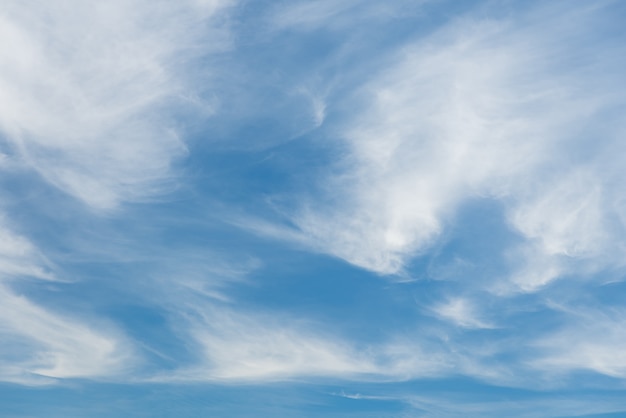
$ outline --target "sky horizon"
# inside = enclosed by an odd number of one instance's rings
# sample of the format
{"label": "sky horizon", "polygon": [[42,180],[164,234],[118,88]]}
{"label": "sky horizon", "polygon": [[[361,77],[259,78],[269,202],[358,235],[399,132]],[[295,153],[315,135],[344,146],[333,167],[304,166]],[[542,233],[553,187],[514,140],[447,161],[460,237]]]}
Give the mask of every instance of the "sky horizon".
{"label": "sky horizon", "polygon": [[373,2],[362,0],[112,0],[105,2],[4,0],[0,12],[0,417],[402,417],[626,417],[626,119],[622,116],[626,105],[626,3],[618,1],[408,0]]}

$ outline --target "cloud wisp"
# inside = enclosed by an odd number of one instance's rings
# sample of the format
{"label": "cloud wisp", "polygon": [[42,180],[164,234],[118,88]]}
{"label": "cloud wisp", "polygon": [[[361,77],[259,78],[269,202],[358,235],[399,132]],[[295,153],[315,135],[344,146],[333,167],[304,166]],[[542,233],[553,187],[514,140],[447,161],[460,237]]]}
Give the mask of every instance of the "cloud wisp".
{"label": "cloud wisp", "polygon": [[[612,57],[621,55],[621,46],[595,39],[589,30],[602,22],[607,10],[559,11],[544,8],[518,19],[478,19],[471,16],[456,20],[443,29],[406,45],[388,59],[387,68],[364,86],[356,97],[367,105],[357,106],[358,114],[343,130],[346,155],[334,171],[342,173],[326,179],[326,207],[311,201],[292,217],[313,247],[380,274],[404,274],[410,260],[431,247],[451,223],[462,204],[470,199],[487,198],[503,201],[513,229],[528,241],[527,253],[537,252],[552,266],[542,273],[518,273],[514,281],[525,290],[551,281],[564,273],[557,260],[561,256],[575,259],[596,257],[607,244],[620,238],[610,234],[607,220],[619,215],[609,202],[621,201],[614,185],[623,174],[621,169],[608,173],[602,167],[616,166],[607,150],[618,146],[622,124],[610,112],[625,101],[611,86],[620,82],[619,63]],[[571,149],[593,149],[588,158],[571,153]],[[585,135],[601,125],[602,139]],[[552,218],[566,212],[569,217]],[[572,39],[581,40],[575,47]]]}
{"label": "cloud wisp", "polygon": [[[230,2],[193,0],[177,2],[115,1],[94,4],[75,1],[25,3],[17,1],[4,2],[0,8],[0,134],[2,143],[3,171],[13,176],[35,171],[43,182],[56,188],[98,213],[110,211],[122,203],[145,200],[168,188],[175,173],[174,164],[188,151],[174,117],[174,109],[186,106],[191,111],[189,76],[194,73],[195,60],[226,48],[229,44],[224,11]],[[35,384],[52,382],[56,378],[109,378],[126,374],[138,361],[133,345],[113,324],[94,313],[79,314],[51,301],[45,306],[18,290],[23,283],[31,283],[34,279],[63,280],[52,260],[46,259],[47,250],[5,225],[19,224],[18,220],[3,216],[0,244],[0,270],[2,285],[0,292],[0,331],[3,342],[0,380]],[[37,225],[20,225],[22,230],[35,230]]]}
{"label": "cloud wisp", "polygon": [[[77,1],[61,2],[39,2],[27,5],[18,1],[5,2],[0,11],[2,45],[0,49],[0,128],[10,150],[10,156],[28,169],[35,170],[47,182],[96,209],[112,209],[121,202],[141,200],[155,194],[166,185],[175,161],[188,152],[171,115],[175,108],[184,105],[191,91],[184,73],[190,70],[198,50],[204,54],[224,49],[228,43],[220,13],[227,2],[184,1],[176,2],[115,1],[93,5]],[[210,43],[204,40],[204,36],[212,38]]]}
{"label": "cloud wisp", "polygon": [[0,249],[0,298],[0,336],[3,342],[0,351],[0,381],[37,385],[53,383],[55,378],[87,377],[92,378],[104,378],[123,374],[135,360],[132,347],[125,337],[104,321],[79,319],[71,315],[64,315],[39,305],[13,289],[12,282],[31,279],[48,280],[57,280],[51,272],[51,267],[42,257],[32,243],[4,227]]}

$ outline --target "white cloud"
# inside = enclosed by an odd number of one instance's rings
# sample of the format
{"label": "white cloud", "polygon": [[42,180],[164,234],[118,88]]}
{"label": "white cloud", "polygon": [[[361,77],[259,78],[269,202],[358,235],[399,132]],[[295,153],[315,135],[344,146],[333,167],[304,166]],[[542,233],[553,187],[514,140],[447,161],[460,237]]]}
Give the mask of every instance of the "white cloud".
{"label": "white cloud", "polygon": [[481,319],[476,307],[472,301],[466,298],[458,297],[454,298],[451,298],[445,302],[434,306],[432,310],[436,315],[457,325],[464,328],[491,328],[494,326]]}
{"label": "white cloud", "polygon": [[510,255],[519,267],[512,277],[512,282],[525,291],[533,291],[565,274],[592,275],[603,269],[623,266],[623,258],[626,248],[626,242],[623,237],[625,224],[620,218],[620,209],[615,203],[623,200],[621,188],[616,184],[626,173],[606,173],[602,167],[612,162],[605,156],[590,167],[573,167],[546,178],[533,186],[532,191],[518,194],[517,203],[510,208],[509,217],[511,225],[527,239],[525,243],[512,250]]}
{"label": "white cloud", "polygon": [[189,368],[181,369],[174,374],[160,377],[165,380],[200,381],[268,381],[288,379],[305,376],[351,376],[376,372],[375,368],[366,354],[358,352],[346,344],[307,330],[305,324],[260,313],[248,314],[235,311],[227,307],[213,307],[205,303],[201,308],[189,313],[182,326],[198,344],[197,352],[200,362]]}
{"label": "white cloud", "polygon": [[[121,335],[103,323],[70,317],[56,313],[39,305],[19,294],[7,284],[0,284],[0,337],[2,344],[0,351],[0,380],[29,384],[42,384],[51,382],[48,378],[88,377],[93,378],[117,375],[134,361],[131,346]],[[21,276],[50,280],[55,279],[46,260],[40,254],[34,245],[26,239],[3,226],[0,230],[0,274],[3,282],[14,281]]]}
{"label": "white cloud", "polygon": [[0,281],[4,281],[15,277],[24,276],[35,277],[41,279],[55,279],[50,267],[50,263],[38,250],[31,242],[22,236],[16,234],[7,227],[5,219],[0,219]]}
{"label": "white cloud", "polygon": [[4,40],[0,48],[0,130],[19,161],[37,172],[48,182],[97,209],[109,209],[124,201],[144,198],[157,192],[171,174],[172,164],[187,151],[166,111],[184,103],[190,87],[184,77],[196,50],[202,45],[203,52],[219,50],[228,43],[225,33],[219,29],[218,11],[229,2],[216,1],[148,2],[142,0],[114,1],[94,3],[75,1],[26,3],[18,1],[3,2],[0,12],[0,37]]}
{"label": "white cloud", "polygon": [[586,370],[618,378],[626,378],[626,354],[623,348],[626,343],[626,313],[621,310],[608,308],[601,310],[593,310],[578,307],[566,310],[568,321],[566,325],[552,334],[538,339],[533,345],[538,351],[536,359],[532,361],[531,365],[551,375],[564,374],[581,370]]}
{"label": "white cloud", "polygon": [[[34,170],[47,182],[96,209],[111,209],[123,202],[144,199],[160,191],[172,176],[174,162],[188,151],[173,122],[176,109],[195,101],[187,98],[203,90],[191,85],[191,79],[199,75],[192,69],[199,52],[207,54],[226,48],[230,42],[221,12],[231,1],[192,0],[180,2],[132,0],[89,3],[74,0],[23,2],[9,0],[0,6],[0,110],[0,138],[3,142],[2,170]],[[137,361],[130,343],[103,320],[80,318],[72,313],[61,313],[18,294],[15,286],[7,284],[0,289],[0,334],[4,343],[0,355],[0,380],[33,383],[49,382],[45,378],[96,378],[118,376]],[[24,277],[57,280],[53,265],[36,245],[6,227],[14,220],[4,218],[0,230],[0,271],[2,281],[9,283]]]}
{"label": "white cloud", "polygon": [[59,315],[38,306],[8,289],[2,288],[0,292],[1,309],[0,314],[2,321],[0,334],[3,340],[2,359],[3,366],[11,365],[12,373],[8,375],[0,375],[0,379],[12,381],[19,380],[39,382],[38,376],[57,378],[83,377],[90,378],[108,377],[118,375],[132,363],[133,357],[131,348],[121,337],[112,332],[106,332],[100,324],[92,324]]}
{"label": "white cloud", "polygon": [[351,0],[339,2],[335,1],[322,0],[315,2],[300,2],[280,5],[272,17],[273,24],[279,29],[291,28],[294,29],[312,29],[333,21],[333,18],[352,9],[358,4],[358,0]]}
{"label": "white cloud", "polygon": [[[611,87],[624,81],[613,56],[621,54],[621,47],[597,39],[586,29],[599,24],[594,13],[607,13],[601,10],[572,11],[539,9],[524,17],[532,23],[513,20],[488,20],[469,17],[452,22],[448,27],[406,46],[388,59],[387,69],[372,79],[355,96],[366,106],[357,106],[356,116],[344,130],[346,151],[331,177],[325,180],[326,196],[308,200],[292,218],[313,247],[380,274],[402,274],[409,260],[429,248],[452,221],[461,204],[471,198],[484,197],[503,200],[513,228],[529,243],[528,253],[536,252],[545,262],[547,271],[530,271],[524,265],[514,279],[521,288],[534,289],[568,271],[560,266],[558,258],[597,259],[620,235],[607,232],[608,219],[617,216],[611,207],[622,194],[617,188],[624,170],[613,168],[609,174],[604,166],[614,164],[615,158],[600,150],[614,148],[624,129],[610,110],[624,103],[626,98]],[[570,62],[582,54],[590,63],[576,66]],[[606,191],[607,176],[614,186]]]}
{"label": "white cloud", "polygon": [[405,18],[419,13],[423,4],[433,0],[404,0],[382,3],[377,3],[360,0],[345,0],[341,1],[325,0],[313,1],[279,2],[272,10],[269,20],[274,29],[281,30],[290,29],[288,30],[302,31],[322,29],[353,29],[355,22],[364,21],[371,22],[379,19],[400,18]]}
{"label": "white cloud", "polygon": [[290,326],[279,326],[245,318],[232,319],[221,316],[219,329],[205,330],[196,330],[196,337],[202,344],[208,360],[212,366],[210,370],[210,377],[218,379],[257,379],[266,380],[290,378],[301,376],[345,376],[371,373],[375,371],[369,359],[351,348],[322,337],[311,335]]}
{"label": "white cloud", "polygon": [[592,415],[624,412],[626,405],[618,396],[581,396],[577,399],[556,395],[544,395],[540,397],[535,397],[531,394],[528,399],[518,399],[514,401],[500,400],[481,400],[481,394],[475,394],[472,400],[465,396],[457,396],[452,393],[445,396],[407,396],[404,400],[419,412],[418,416],[426,418],[485,417],[492,417],[513,416],[521,418],[531,418],[539,416],[553,416],[584,417]]}
{"label": "white cloud", "polygon": [[[244,219],[245,227],[303,244],[381,274],[403,274],[410,260],[439,239],[463,202],[476,196],[502,200],[509,223],[525,243],[508,251],[515,264],[511,279],[518,290],[535,291],[566,273],[597,272],[606,267],[623,265],[626,195],[622,191],[623,126],[603,111],[624,103],[622,94],[608,88],[620,77],[607,57],[622,50],[600,44],[597,64],[579,69],[563,62],[577,55],[568,37],[586,26],[580,16],[567,15],[526,28],[518,22],[464,19],[387,57],[389,66],[354,94],[367,102],[345,126],[338,175],[327,179],[324,199],[310,199],[291,218],[298,228],[290,229]],[[0,128],[13,150],[8,157],[40,173],[44,179],[96,209],[110,209],[125,201],[139,200],[155,192],[172,173],[172,163],[187,150],[163,110],[189,92],[179,73],[203,29],[197,28],[214,17],[223,2],[150,3],[136,0],[98,5],[94,10],[76,1],[41,3],[37,9],[11,1],[0,7],[0,37],[11,41],[0,45]],[[257,266],[255,259],[237,268],[210,258],[204,251],[168,251],[158,272],[144,300],[166,304],[180,323],[179,335],[200,360],[162,379],[186,381],[260,381],[316,377],[401,380],[461,373],[488,381],[525,384],[534,370],[547,373],[585,369],[624,378],[626,360],[619,350],[626,342],[622,313],[577,320],[532,346],[537,354],[530,373],[513,344],[535,340],[535,334],[509,340],[488,334],[494,327],[478,302],[458,296],[431,308],[435,316],[472,331],[433,336],[418,328],[410,336],[363,345],[318,325],[286,317],[282,312],[245,312],[224,289]],[[56,378],[117,376],[137,362],[125,337],[94,320],[80,319],[40,306],[4,284],[0,289],[0,335],[5,343],[0,351],[0,379],[27,382],[36,375]],[[54,280],[50,264],[32,242],[0,226],[0,273],[7,282],[23,276]],[[336,3],[298,3],[277,18],[277,25],[319,28],[326,19],[345,14],[359,2]],[[328,123],[332,96],[302,90],[311,103],[315,127]],[[463,345],[473,332],[485,332],[487,343]],[[604,121],[601,139],[586,136]],[[511,356],[510,365],[491,359]],[[225,42],[218,30],[217,41]]]}
{"label": "white cloud", "polygon": [[195,342],[192,346],[197,362],[172,372],[158,375],[152,380],[159,381],[189,381],[252,382],[280,381],[307,378],[334,378],[365,381],[398,380],[446,375],[452,371],[458,358],[444,348],[417,338],[394,338],[376,343],[359,343],[348,336],[337,333],[330,327],[280,312],[261,310],[247,312],[234,303],[222,305],[206,299],[200,304],[188,297],[170,307],[182,333]]}
{"label": "white cloud", "polygon": [[529,199],[523,201],[511,211],[511,222],[523,235],[537,244],[546,255],[563,255],[571,257],[592,257],[600,254],[608,238],[608,233],[605,223],[602,180],[591,173],[578,171],[562,173],[554,180],[535,187]]}
{"label": "white cloud", "polygon": [[[2,170],[34,170],[44,180],[94,209],[105,210],[114,208],[122,202],[140,200],[151,196],[167,185],[173,174],[173,163],[188,151],[173,121],[175,110],[194,101],[186,99],[200,91],[192,91],[191,78],[201,76],[194,68],[194,58],[224,49],[229,43],[224,9],[231,1],[191,0],[179,2],[132,0],[88,3],[74,0],[25,2],[9,0],[0,5],[0,116],[0,139],[3,143]],[[94,378],[118,376],[137,361],[130,343],[120,333],[100,319],[60,312],[52,303],[45,307],[17,292],[17,280],[23,277],[57,280],[53,265],[36,245],[11,230],[12,219],[4,219],[0,227],[0,273],[5,284],[0,289],[0,335],[3,345],[0,355],[0,380],[33,383],[48,381],[42,378]]]}

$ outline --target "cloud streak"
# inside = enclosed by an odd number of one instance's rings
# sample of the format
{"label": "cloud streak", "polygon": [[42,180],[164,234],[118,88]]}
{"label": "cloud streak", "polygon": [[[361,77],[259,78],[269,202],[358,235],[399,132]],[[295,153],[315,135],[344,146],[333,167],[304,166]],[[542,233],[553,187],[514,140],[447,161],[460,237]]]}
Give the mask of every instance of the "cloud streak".
{"label": "cloud streak", "polygon": [[[542,280],[536,271],[515,279],[522,288],[533,288],[533,279],[542,285],[563,274],[556,260],[559,256],[579,259],[599,256],[599,249],[617,238],[606,231],[606,220],[613,216],[603,197],[608,193],[619,193],[618,189],[604,190],[605,172],[598,181],[597,174],[605,165],[614,165],[608,155],[596,151],[615,146],[623,126],[610,113],[625,100],[610,87],[622,81],[613,56],[620,55],[620,45],[597,43],[584,28],[597,26],[607,10],[563,11],[539,8],[519,20],[463,18],[426,37],[415,40],[388,58],[387,68],[358,92],[357,98],[368,105],[357,106],[358,114],[343,130],[347,154],[326,183],[325,206],[310,200],[293,218],[313,247],[380,274],[405,274],[409,260],[432,246],[452,223],[463,202],[480,197],[503,201],[513,229],[529,241],[530,248],[548,259],[553,273],[545,273]],[[594,147],[596,139],[583,133],[602,125],[602,148]],[[569,152],[571,148],[592,150],[589,158]],[[584,63],[570,63],[582,54]],[[621,170],[609,175],[622,177]],[[583,42],[574,46],[572,39]]]}
{"label": "cloud streak", "polygon": [[53,378],[85,377],[100,378],[118,375],[132,363],[134,355],[131,346],[121,334],[102,321],[79,320],[70,316],[58,314],[51,310],[38,305],[13,289],[10,282],[32,278],[48,280],[56,280],[51,270],[32,243],[7,228],[3,228],[0,249],[0,272],[2,280],[0,287],[0,336],[3,342],[0,352],[0,380],[34,385],[54,382]]}
{"label": "cloud streak", "polygon": [[[90,4],[78,1],[24,3],[17,1],[4,2],[0,8],[0,138],[3,144],[3,170],[14,177],[33,171],[44,181],[97,212],[114,210],[122,203],[145,200],[171,187],[175,173],[175,163],[188,152],[179,128],[174,121],[175,107],[193,111],[191,96],[201,94],[189,85],[189,76],[196,71],[195,60],[225,49],[229,45],[224,10],[231,2],[194,0],[178,2],[115,1]],[[45,306],[19,291],[19,286],[33,279],[60,280],[54,261],[49,261],[38,245],[7,227],[16,221],[4,215],[0,233],[0,271],[2,283],[0,290],[0,334],[3,341],[0,380],[33,384],[46,383],[63,378],[109,378],[125,374],[139,361],[131,342],[109,322],[100,318],[65,312],[52,302]]]}
{"label": "cloud streak", "polygon": [[[224,48],[229,40],[220,28],[219,13],[226,2],[187,1],[175,4],[161,1],[149,3],[135,0],[92,5],[76,1],[60,2],[39,2],[34,6],[15,1],[6,2],[0,11],[2,46],[0,50],[0,128],[11,149],[11,157],[40,174],[44,180],[95,209],[112,209],[122,202],[141,200],[156,193],[167,184],[176,160],[184,156],[187,151],[171,116],[174,106],[184,105],[191,92],[183,73],[189,69],[199,47],[206,53]],[[202,36],[212,36],[212,44],[203,41]],[[211,19],[219,23],[210,25]]]}

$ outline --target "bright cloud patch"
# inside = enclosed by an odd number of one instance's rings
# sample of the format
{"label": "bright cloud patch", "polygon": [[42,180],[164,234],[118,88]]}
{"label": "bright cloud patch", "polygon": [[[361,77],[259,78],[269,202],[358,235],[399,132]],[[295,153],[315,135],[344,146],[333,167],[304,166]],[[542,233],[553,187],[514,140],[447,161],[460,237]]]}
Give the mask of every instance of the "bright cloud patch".
{"label": "bright cloud patch", "polygon": [[[570,12],[528,26],[511,21],[460,20],[425,39],[419,39],[388,59],[391,67],[368,84],[358,98],[365,101],[363,114],[350,123],[345,133],[349,153],[341,177],[331,180],[327,188],[338,204],[317,213],[306,211],[296,217],[298,224],[320,248],[357,265],[385,274],[401,272],[411,257],[426,250],[443,233],[462,201],[479,196],[504,200],[510,208],[512,226],[538,246],[539,253],[551,256],[559,254],[575,257],[596,254],[609,237],[605,230],[610,214],[605,212],[603,180],[594,176],[595,171],[615,163],[602,150],[614,146],[621,133],[620,121],[609,114],[612,107],[623,101],[612,89],[621,79],[614,61],[596,59],[612,55],[612,46],[590,51],[591,45],[572,44],[571,38],[581,38],[587,25],[599,24],[595,18]],[[603,126],[602,138],[580,134],[594,126]],[[582,54],[586,61],[576,67],[566,63]],[[591,155],[573,155],[572,149],[591,151]],[[542,282],[554,279],[560,272],[548,275]]]}
{"label": "bright cloud patch", "polygon": [[220,5],[185,2],[176,5],[166,2],[116,1],[92,5],[81,2],[39,2],[35,6],[11,1],[2,7],[0,36],[5,40],[0,50],[1,74],[0,126],[16,158],[28,167],[35,170],[47,181],[97,209],[111,209],[121,201],[142,199],[155,193],[170,174],[171,164],[186,153],[186,147],[176,130],[173,115],[174,105],[184,106],[188,88],[184,74],[191,49],[207,45],[202,36],[212,35],[215,43],[208,45],[213,50],[223,48],[223,39],[205,28],[206,23],[218,10]]}

